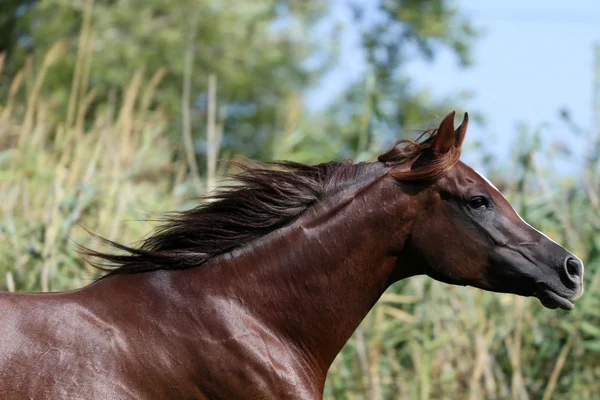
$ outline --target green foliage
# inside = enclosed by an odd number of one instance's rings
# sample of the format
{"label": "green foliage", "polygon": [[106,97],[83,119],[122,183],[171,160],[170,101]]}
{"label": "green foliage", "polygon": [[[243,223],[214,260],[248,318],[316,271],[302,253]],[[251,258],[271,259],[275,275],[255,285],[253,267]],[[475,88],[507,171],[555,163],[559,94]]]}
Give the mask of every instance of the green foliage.
{"label": "green foliage", "polygon": [[[330,10],[327,3],[316,1],[218,0],[169,2],[165,0],[48,0],[32,5],[34,1],[8,0],[0,5],[1,48],[8,56],[0,59],[0,90],[5,98],[0,104],[0,250],[0,283],[3,289],[25,291],[74,289],[90,282],[95,274],[76,253],[74,242],[98,248],[83,227],[120,242],[132,244],[150,230],[145,213],[188,208],[195,202],[189,199],[214,186],[215,175],[223,173],[205,153],[227,157],[240,153],[246,156],[316,162],[337,158],[371,159],[381,146],[380,125],[399,133],[427,126],[433,114],[441,115],[459,99],[434,99],[405,75],[405,64],[417,55],[429,59],[442,49],[453,51],[461,64],[470,64],[469,46],[476,33],[447,0],[378,1],[376,23],[363,23],[361,5],[355,11],[369,63],[369,75],[347,91],[325,112],[306,114],[301,91],[318,80],[336,57],[328,38],[313,37],[312,30]],[[572,313],[544,310],[537,300],[444,285],[425,278],[414,278],[395,285],[368,316],[333,365],[328,377],[325,398],[355,399],[432,398],[594,399],[600,397],[600,304],[599,289],[600,239],[599,161],[600,136],[594,137],[584,175],[579,178],[552,176],[552,165],[542,164],[547,151],[536,132],[524,126],[512,164],[503,166],[493,179],[532,224],[581,255],[586,265],[586,293]],[[318,55],[325,67],[307,68],[305,62]],[[216,94],[207,92],[208,82],[218,82]]]}
{"label": "green foliage", "polygon": [[[455,97],[448,99],[432,99],[427,90],[416,88],[411,77],[404,70],[407,63],[421,56],[430,62],[438,51],[446,50],[455,55],[462,66],[471,65],[470,45],[478,34],[471,24],[464,20],[450,2],[438,0],[421,1],[417,0],[385,1],[379,2],[372,20],[367,22],[363,21],[364,15],[360,9],[356,10],[357,23],[363,22],[363,43],[370,71],[366,87],[361,83],[354,84],[332,108],[331,112],[337,116],[331,129],[344,131],[348,133],[347,141],[361,142],[361,133],[371,128],[370,122],[384,122],[387,129],[397,132],[404,132],[408,130],[422,129],[424,122],[429,120],[431,115],[444,115],[452,103],[456,109],[456,103],[469,94],[457,93]],[[368,115],[365,119],[365,111]]]}
{"label": "green foliage", "polygon": [[[13,74],[23,65],[28,54],[39,60],[58,41],[64,42],[66,51],[46,80],[43,90],[60,106],[55,109],[63,115],[67,114],[73,77],[80,75],[95,89],[95,97],[88,111],[90,115],[113,94],[120,95],[127,86],[133,72],[139,70],[149,77],[163,67],[166,73],[154,97],[154,105],[162,107],[171,132],[181,131],[180,121],[182,109],[181,95],[184,82],[184,57],[187,51],[195,54],[193,69],[190,77],[193,90],[192,105],[198,105],[193,116],[193,127],[200,129],[205,121],[204,107],[208,76],[215,73],[219,81],[219,92],[226,132],[236,132],[228,137],[227,146],[238,152],[243,151],[253,156],[266,156],[260,151],[275,133],[279,118],[279,104],[296,91],[309,85],[318,70],[310,71],[302,66],[305,59],[317,49],[307,38],[308,23],[317,17],[320,9],[313,0],[304,2],[302,6],[286,7],[286,1],[264,0],[243,1],[223,0],[186,0],[175,2],[164,0],[67,1],[47,0],[29,9],[19,21],[22,31],[23,45],[15,46],[9,57],[8,66]],[[278,18],[289,18],[293,23],[275,29],[270,22]]]}
{"label": "green foliage", "polygon": [[[60,40],[64,45],[65,51],[45,80],[43,91],[57,106],[52,109],[57,119],[73,120],[74,92],[87,93],[87,85],[95,90],[84,114],[88,125],[106,101],[122,94],[134,71],[142,71],[147,80],[158,71],[164,75],[154,97],[151,109],[160,107],[168,124],[167,129],[173,137],[182,130],[181,115],[185,106],[181,94],[186,83],[191,87],[191,126],[194,131],[202,130],[206,121],[205,106],[208,75],[216,74],[219,84],[219,113],[223,123],[225,149],[257,158],[271,158],[273,146],[282,130],[293,129],[283,104],[317,82],[336,60],[335,35],[330,38],[311,34],[334,7],[318,0],[297,1],[283,0],[185,0],[174,2],[163,0],[47,0],[28,7],[32,0],[12,0],[5,13],[15,26],[7,62],[8,76],[13,76],[22,68],[31,75],[52,46]],[[369,140],[365,133],[372,121],[384,121],[394,132],[403,127],[413,128],[441,109],[423,91],[412,87],[411,80],[401,72],[414,49],[430,60],[436,50],[447,48],[456,54],[464,65],[468,63],[470,44],[475,32],[445,0],[382,2],[378,4],[378,23],[364,22],[359,16],[371,6],[355,4],[356,24],[347,29],[360,27],[366,54],[373,73],[372,86],[365,99],[362,84],[350,89],[328,112],[329,117],[314,125],[304,124],[303,128],[315,131],[314,137],[323,137],[331,131],[345,132],[338,156],[353,157],[365,149]],[[186,78],[184,60],[191,53],[194,68]],[[196,153],[204,153],[204,141],[194,142]],[[307,152],[299,142],[294,150]],[[33,63],[25,62],[29,56],[33,57]],[[5,93],[9,85],[2,85]]]}
{"label": "green foliage", "polygon": [[[81,227],[130,242],[139,239],[149,227],[144,224],[128,223],[124,221],[146,219],[143,210],[173,209],[180,207],[181,197],[169,195],[172,190],[183,193],[177,179],[185,174],[186,166],[171,162],[176,149],[165,136],[165,120],[157,114],[146,119],[146,110],[122,106],[114,116],[108,111],[99,115],[90,130],[56,129],[45,121],[49,104],[41,99],[31,105],[25,114],[35,116],[25,123],[15,120],[10,103],[0,110],[0,241],[4,244],[0,251],[0,274],[3,278],[3,289],[33,291],[46,290],[65,290],[89,284],[97,273],[84,263],[76,251],[75,243],[92,245],[90,235]],[[138,92],[131,84],[127,93]]]}

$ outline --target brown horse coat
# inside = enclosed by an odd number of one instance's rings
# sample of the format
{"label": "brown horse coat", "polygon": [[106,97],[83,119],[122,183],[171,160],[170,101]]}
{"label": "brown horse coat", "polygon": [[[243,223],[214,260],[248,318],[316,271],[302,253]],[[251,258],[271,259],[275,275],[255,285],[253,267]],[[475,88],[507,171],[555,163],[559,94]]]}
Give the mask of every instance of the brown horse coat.
{"label": "brown horse coat", "polygon": [[120,255],[86,252],[103,260],[110,273],[90,286],[72,292],[41,294],[0,293],[0,399],[260,399],[321,399],[328,368],[349,337],[388,286],[399,280],[422,273],[447,283],[476,286],[482,289],[537,297],[548,307],[572,308],[571,301],[582,294],[583,263],[522,220],[503,197],[486,179],[458,160],[467,122],[454,131],[452,113],[424,141],[402,143],[373,163],[333,163],[311,166],[289,163],[245,169],[237,178],[243,185],[228,189],[197,209],[170,215],[164,225],[138,249],[115,245],[126,252]]}

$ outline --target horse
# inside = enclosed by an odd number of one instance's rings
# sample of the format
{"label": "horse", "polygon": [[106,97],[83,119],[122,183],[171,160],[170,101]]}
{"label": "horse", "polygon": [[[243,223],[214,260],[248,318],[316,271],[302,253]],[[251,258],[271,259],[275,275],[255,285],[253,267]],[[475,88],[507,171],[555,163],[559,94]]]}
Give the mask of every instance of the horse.
{"label": "horse", "polygon": [[417,275],[425,275],[448,284],[472,286],[483,290],[537,297],[545,307],[570,310],[583,292],[583,262],[523,220],[493,184],[459,159],[468,124],[468,113],[456,130],[453,111],[419,140],[402,140],[373,162],[332,162],[310,166],[286,161],[240,165],[236,183],[222,188],[192,210],[167,214],[155,232],[135,247],[112,242],[114,250],[104,253],[84,248],[83,255],[106,271],[98,280],[76,291],[50,293],[0,293],[0,395],[1,399],[173,399],[321,399],[329,366],[359,324],[390,284]]}

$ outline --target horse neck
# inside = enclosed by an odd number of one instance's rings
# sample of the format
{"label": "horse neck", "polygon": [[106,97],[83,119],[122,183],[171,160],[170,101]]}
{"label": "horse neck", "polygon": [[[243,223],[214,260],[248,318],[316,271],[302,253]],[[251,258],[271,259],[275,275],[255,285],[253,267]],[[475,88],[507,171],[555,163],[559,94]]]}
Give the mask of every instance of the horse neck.
{"label": "horse neck", "polygon": [[[269,326],[269,330],[298,349],[324,377],[335,357],[360,323],[388,286],[395,281],[411,274],[408,270],[397,275],[398,253],[393,253],[392,244],[402,247],[403,239],[409,234],[410,217],[402,214],[400,202],[407,200],[392,179],[382,169],[378,175],[355,190],[350,189],[312,208],[290,225],[268,235],[259,242],[214,261],[218,266],[212,273],[223,275],[217,281],[226,282],[221,289],[231,295],[228,299],[242,303],[261,323]],[[206,268],[206,273],[216,265],[198,267],[196,273]],[[404,221],[401,227],[394,225],[393,220]]]}

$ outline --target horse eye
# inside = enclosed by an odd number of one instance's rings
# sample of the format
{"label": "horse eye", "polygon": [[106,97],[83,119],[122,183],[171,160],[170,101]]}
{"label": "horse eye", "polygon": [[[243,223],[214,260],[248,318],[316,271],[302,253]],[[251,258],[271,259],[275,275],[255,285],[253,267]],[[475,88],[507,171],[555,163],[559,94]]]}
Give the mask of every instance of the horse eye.
{"label": "horse eye", "polygon": [[482,196],[478,196],[471,198],[469,201],[469,205],[472,209],[481,210],[485,209],[489,206],[489,202],[488,199]]}

